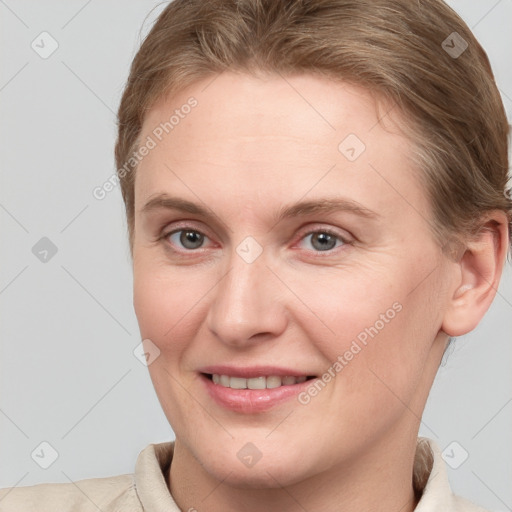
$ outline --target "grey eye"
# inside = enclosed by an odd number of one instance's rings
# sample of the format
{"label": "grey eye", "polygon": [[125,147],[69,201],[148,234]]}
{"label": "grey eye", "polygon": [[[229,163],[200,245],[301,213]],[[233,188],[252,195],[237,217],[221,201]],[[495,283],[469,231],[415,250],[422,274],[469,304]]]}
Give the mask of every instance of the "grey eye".
{"label": "grey eye", "polygon": [[328,251],[335,248],[339,242],[338,246],[344,243],[339,236],[330,233],[325,231],[316,231],[309,234],[305,236],[303,240],[310,240],[310,244],[314,250],[319,251]]}
{"label": "grey eye", "polygon": [[203,243],[204,243],[205,235],[195,230],[185,229],[176,231],[168,236],[173,244],[177,244],[187,249],[193,250],[194,249],[200,248]]}

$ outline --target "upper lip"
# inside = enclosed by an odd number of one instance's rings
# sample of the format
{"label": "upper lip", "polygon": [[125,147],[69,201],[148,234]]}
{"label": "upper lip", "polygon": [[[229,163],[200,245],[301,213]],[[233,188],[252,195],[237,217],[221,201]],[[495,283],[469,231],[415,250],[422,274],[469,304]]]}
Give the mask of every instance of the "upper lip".
{"label": "upper lip", "polygon": [[293,377],[311,376],[312,374],[308,372],[304,372],[299,370],[281,367],[271,366],[254,366],[238,367],[226,365],[214,365],[200,368],[198,371],[202,373],[224,375],[243,378],[251,378],[263,376],[295,376]]}

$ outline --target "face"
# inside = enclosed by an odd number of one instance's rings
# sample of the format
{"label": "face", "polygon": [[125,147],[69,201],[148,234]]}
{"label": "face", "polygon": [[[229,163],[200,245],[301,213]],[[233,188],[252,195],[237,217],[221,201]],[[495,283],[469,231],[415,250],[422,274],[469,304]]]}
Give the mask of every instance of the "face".
{"label": "face", "polygon": [[135,179],[134,305],[142,337],[150,354],[150,374],[163,409],[175,433],[180,455],[196,462],[200,471],[239,486],[266,486],[287,485],[335,468],[350,468],[374,449],[394,449],[408,439],[415,439],[425,401],[447,340],[440,332],[447,295],[444,285],[452,268],[432,236],[429,203],[409,160],[410,144],[393,124],[391,111],[380,124],[373,97],[364,89],[311,75],[253,77],[241,74],[225,73],[196,84],[156,104],[145,119],[141,140],[150,148],[139,165]]}

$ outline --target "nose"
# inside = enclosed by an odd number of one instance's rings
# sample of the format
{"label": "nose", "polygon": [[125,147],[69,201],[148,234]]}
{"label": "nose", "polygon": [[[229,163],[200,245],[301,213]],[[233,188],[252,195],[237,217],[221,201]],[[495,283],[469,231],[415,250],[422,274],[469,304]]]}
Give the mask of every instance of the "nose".
{"label": "nose", "polygon": [[282,289],[282,284],[272,271],[268,268],[264,251],[255,261],[248,263],[234,251],[230,260],[229,270],[214,289],[207,317],[207,324],[212,333],[218,337],[220,341],[233,347],[243,348],[256,342],[268,341],[280,335],[285,330],[287,323],[286,307],[283,301],[286,296]]}

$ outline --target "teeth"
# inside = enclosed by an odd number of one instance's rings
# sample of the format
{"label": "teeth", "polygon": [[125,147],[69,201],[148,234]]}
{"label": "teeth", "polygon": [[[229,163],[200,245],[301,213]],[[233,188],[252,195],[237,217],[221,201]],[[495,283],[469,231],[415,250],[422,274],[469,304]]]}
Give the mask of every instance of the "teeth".
{"label": "teeth", "polygon": [[247,387],[250,389],[265,389],[266,387],[266,379],[265,375],[260,377],[252,378],[247,379]]}
{"label": "teeth", "polygon": [[233,389],[243,389],[247,388],[247,379],[243,378],[235,377],[230,377],[230,382],[229,387]]}
{"label": "teeth", "polygon": [[276,388],[281,386],[282,385],[282,381],[281,377],[277,376],[270,376],[266,378],[266,382],[267,388]]}
{"label": "teeth", "polygon": [[297,377],[293,376],[263,376],[245,379],[247,378],[236,377],[224,375],[212,374],[212,381],[216,384],[234,389],[270,389],[279,387],[283,385],[292,385],[304,382],[308,379],[306,376]]}

